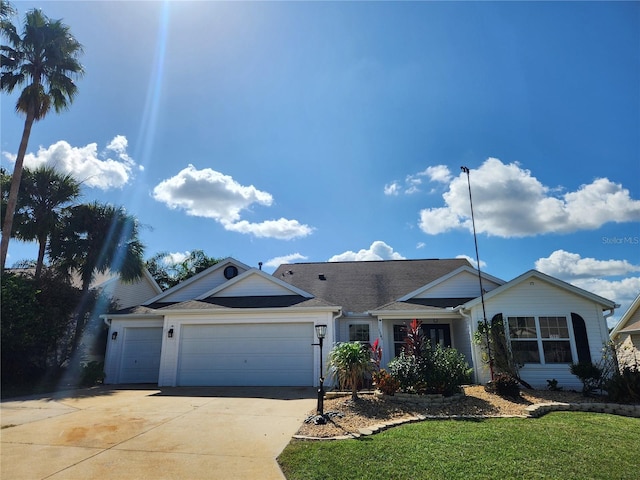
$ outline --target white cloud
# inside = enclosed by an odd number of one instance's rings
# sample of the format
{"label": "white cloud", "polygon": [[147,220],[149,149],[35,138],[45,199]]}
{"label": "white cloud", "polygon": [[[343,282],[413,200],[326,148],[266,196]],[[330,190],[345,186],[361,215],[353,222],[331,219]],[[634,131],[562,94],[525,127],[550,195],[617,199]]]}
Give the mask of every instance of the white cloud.
{"label": "white cloud", "polygon": [[410,195],[420,192],[423,184],[423,180],[422,177],[426,177],[430,182],[443,183],[448,183],[451,179],[451,173],[449,169],[446,165],[428,166],[424,171],[413,174],[407,175],[403,184],[397,181],[393,181],[392,183],[385,185],[384,190],[385,195],[391,195],[396,196],[402,193]]}
{"label": "white cloud", "polygon": [[386,260],[399,260],[406,259],[401,254],[394,252],[393,248],[382,241],[374,241],[368,249],[362,249],[358,252],[348,251],[341,254],[332,256],[328,261],[330,262],[347,261],[363,261]]}
{"label": "white cloud", "polygon": [[229,231],[253,235],[260,238],[274,238],[284,240],[290,240],[305,237],[309,235],[313,232],[313,228],[305,224],[301,224],[296,220],[281,218],[277,220],[270,220],[258,223],[252,223],[245,220],[233,223],[222,222],[225,229]]}
{"label": "white cloud", "polygon": [[[470,262],[473,267],[477,269],[477,261],[473,258],[467,255],[460,254],[462,255],[457,255],[456,258],[463,259],[461,258],[465,259]],[[480,267],[483,269],[487,267],[487,263],[482,260],[480,260]]]}
{"label": "white cloud", "polygon": [[619,279],[610,279],[606,277],[618,277],[631,274],[640,271],[640,265],[635,265],[625,260],[599,260],[589,257],[583,258],[578,254],[556,249],[549,257],[538,259],[535,263],[535,268],[544,273],[561,279],[578,287],[613,301],[621,305],[616,311],[614,316],[609,320],[609,327],[613,326],[636,297],[640,291],[640,277],[630,277]]}
{"label": "white cloud", "polygon": [[264,263],[264,266],[268,267],[272,267],[276,268],[283,264],[288,264],[300,260],[306,260],[309,258],[299,253],[295,253],[287,255],[273,258]]}
{"label": "white cloud", "polygon": [[538,259],[535,263],[535,268],[540,271],[555,277],[566,279],[589,278],[606,276],[621,276],[640,271],[640,265],[634,265],[625,260],[598,260],[594,258],[583,258],[578,254],[569,252],[562,250],[556,250],[549,257]]}
{"label": "white cloud", "polygon": [[191,252],[186,250],[185,252],[171,252],[166,255],[162,260],[168,265],[173,265],[181,263],[188,258]]}
{"label": "white cloud", "polygon": [[240,212],[255,203],[268,206],[272,205],[273,199],[269,193],[258,190],[253,186],[242,186],[231,177],[211,169],[198,170],[192,165],[190,165],[176,175],[159,183],[153,190],[153,198],[173,209],[182,208],[190,215],[200,217],[212,218],[219,221],[231,223],[240,220]]}
{"label": "white cloud", "polygon": [[272,195],[253,186],[243,186],[229,176],[208,168],[199,171],[191,164],[176,175],[159,183],[153,190],[153,198],[173,209],[184,209],[188,215],[213,219],[221,223],[226,230],[253,235],[264,238],[291,239],[304,237],[312,233],[313,228],[293,220],[283,218],[256,223],[241,220],[241,212],[256,204],[270,207],[274,201]]}
{"label": "white cloud", "polygon": [[446,165],[429,166],[425,171],[421,172],[420,174],[428,177],[430,181],[434,182],[443,183],[449,183],[452,178],[451,173],[449,169]]}
{"label": "white cloud", "polygon": [[[59,141],[46,148],[40,146],[36,153],[29,153],[25,155],[24,166],[31,169],[44,165],[52,166],[62,173],[68,174],[87,187],[108,190],[114,188],[120,188],[128,183],[132,177],[132,170],[137,164],[127,153],[128,142],[125,136],[119,135],[109,142],[104,152],[98,153],[97,143],[91,143],[83,147],[74,147],[64,140]],[[16,155],[3,151],[4,156],[10,161],[15,163]],[[115,154],[115,159],[110,157]]]}
{"label": "white cloud", "polygon": [[[629,190],[604,178],[596,179],[590,184],[581,186],[578,190],[560,195],[555,190],[543,185],[527,170],[523,169],[516,163],[506,165],[496,158],[488,158],[481,167],[471,173],[471,184],[477,232],[504,237],[520,237],[548,233],[567,233],[588,229],[596,229],[608,222],[627,222],[640,220],[640,200],[632,200]],[[466,175],[461,174],[451,181],[448,191],[443,194],[445,207],[424,209],[420,213],[419,227],[426,233],[434,235],[461,228],[471,229],[471,224],[468,187]]]}
{"label": "white cloud", "polygon": [[399,194],[400,190],[400,186],[397,181],[396,183],[395,181],[390,184],[385,185],[384,190],[384,194],[387,195],[391,195],[396,196]]}

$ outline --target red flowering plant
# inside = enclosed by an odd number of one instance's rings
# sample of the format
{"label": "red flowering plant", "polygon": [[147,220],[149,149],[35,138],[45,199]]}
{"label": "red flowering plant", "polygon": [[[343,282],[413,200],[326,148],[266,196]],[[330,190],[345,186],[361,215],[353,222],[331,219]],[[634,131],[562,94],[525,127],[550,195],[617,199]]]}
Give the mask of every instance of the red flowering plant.
{"label": "red flowering plant", "polygon": [[391,375],[383,369],[380,368],[382,357],[382,349],[379,343],[379,339],[376,339],[371,346],[371,359],[373,366],[372,378],[377,389],[388,395],[392,395],[399,389],[400,385],[398,381],[391,377]]}

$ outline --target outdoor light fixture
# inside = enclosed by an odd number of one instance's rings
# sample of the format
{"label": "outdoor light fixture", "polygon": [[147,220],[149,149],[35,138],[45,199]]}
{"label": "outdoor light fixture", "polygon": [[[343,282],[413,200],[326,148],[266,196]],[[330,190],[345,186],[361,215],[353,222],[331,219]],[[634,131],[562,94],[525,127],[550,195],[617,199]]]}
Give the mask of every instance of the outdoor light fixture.
{"label": "outdoor light fixture", "polygon": [[170,328],[167,333],[168,338],[172,338],[173,337],[174,329],[172,328]]}
{"label": "outdoor light fixture", "polygon": [[115,331],[113,332],[111,337],[114,342],[117,339],[118,333],[119,332]]}
{"label": "outdoor light fixture", "polygon": [[316,334],[318,339],[321,340],[325,338],[327,329],[327,325],[321,324],[322,325],[317,325],[315,326]]}
{"label": "outdoor light fixture", "polygon": [[316,335],[318,339],[318,343],[311,345],[318,345],[320,348],[320,372],[318,394],[317,404],[317,408],[318,420],[323,423],[327,421],[324,418],[323,404],[324,398],[324,391],[323,384],[324,380],[323,373],[322,350],[323,346],[323,341],[326,335],[327,329],[327,324],[320,324],[315,326]]}

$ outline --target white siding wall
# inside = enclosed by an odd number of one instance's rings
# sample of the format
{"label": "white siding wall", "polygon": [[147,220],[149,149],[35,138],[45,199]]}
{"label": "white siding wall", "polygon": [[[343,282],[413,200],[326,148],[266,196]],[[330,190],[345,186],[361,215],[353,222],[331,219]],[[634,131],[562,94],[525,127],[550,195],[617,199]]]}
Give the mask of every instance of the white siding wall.
{"label": "white siding wall", "polygon": [[349,325],[354,324],[369,324],[370,339],[369,340],[371,344],[378,336],[377,320],[372,319],[370,316],[355,316],[351,317],[340,317],[337,342],[349,342]]}
{"label": "white siding wall", "polygon": [[293,295],[292,291],[276,283],[257,274],[252,274],[247,277],[242,279],[242,281],[230,286],[215,294],[216,297],[252,296]]}
{"label": "white siding wall", "polygon": [[[415,298],[474,298],[480,296],[480,289],[477,275],[464,271],[452,277],[416,296]],[[487,292],[495,289],[498,285],[483,278],[483,287]]]}
{"label": "white siding wall", "polygon": [[[502,313],[505,320],[509,316],[565,316],[571,326],[571,312],[576,313],[584,318],[592,361],[596,364],[602,357],[602,347],[608,338],[605,320],[599,306],[585,298],[536,278],[524,281],[486,302],[487,321],[491,321],[494,315]],[[582,389],[582,383],[569,372],[569,367],[565,364],[528,364],[520,370],[522,378],[536,388],[546,388],[547,384],[546,380],[555,378],[560,386],[566,389]],[[477,305],[472,309],[473,329],[477,329],[477,322],[482,320],[482,305]],[[490,378],[488,367],[481,364],[478,381],[485,384]],[[572,327],[570,329],[574,361],[577,361]],[[480,358],[480,349],[476,346],[477,358]]]}
{"label": "white siding wall", "polygon": [[473,368],[472,348],[469,325],[466,319],[462,319],[460,320],[452,321],[451,326],[452,346],[466,357],[469,366]]}
{"label": "white siding wall", "polygon": [[114,299],[120,308],[126,308],[142,304],[147,300],[151,299],[159,293],[153,286],[145,276],[133,283],[124,283],[118,279],[105,287],[104,291]]}

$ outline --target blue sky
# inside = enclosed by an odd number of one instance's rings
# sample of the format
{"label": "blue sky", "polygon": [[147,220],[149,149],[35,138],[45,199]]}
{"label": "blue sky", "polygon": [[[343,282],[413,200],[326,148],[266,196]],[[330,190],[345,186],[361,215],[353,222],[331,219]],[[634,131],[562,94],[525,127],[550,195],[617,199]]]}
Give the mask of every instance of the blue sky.
{"label": "blue sky", "polygon": [[[640,4],[636,2],[351,2],[101,2],[15,1],[20,16],[35,6],[52,18],[62,18],[84,46],[85,77],[78,82],[79,95],[67,113],[51,115],[33,126],[26,165],[53,164],[84,181],[84,201],[97,200],[122,205],[140,220],[148,257],[163,250],[179,256],[198,248],[215,257],[231,256],[271,272],[281,262],[371,259],[476,257],[470,226],[467,181],[459,166],[469,166],[482,268],[508,281],[533,267],[622,304],[620,315],[640,290]],[[12,171],[24,119],[14,113],[15,96],[1,96],[1,143],[2,165]],[[8,264],[36,256],[36,244],[11,243]]]}

